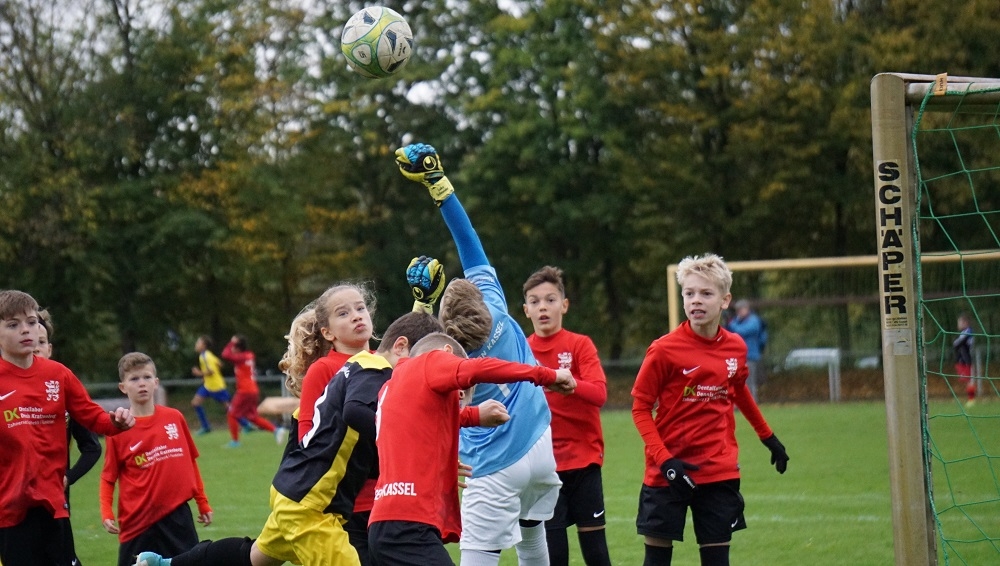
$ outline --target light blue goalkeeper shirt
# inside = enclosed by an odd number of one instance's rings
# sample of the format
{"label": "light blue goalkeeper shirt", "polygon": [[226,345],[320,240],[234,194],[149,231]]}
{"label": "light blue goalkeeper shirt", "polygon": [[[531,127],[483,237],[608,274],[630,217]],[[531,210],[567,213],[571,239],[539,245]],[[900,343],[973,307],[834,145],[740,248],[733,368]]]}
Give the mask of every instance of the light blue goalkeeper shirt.
{"label": "light blue goalkeeper shirt", "polygon": [[[500,427],[465,427],[460,430],[460,461],[471,466],[473,477],[480,477],[504,469],[523,457],[542,435],[550,424],[551,416],[543,389],[528,382],[497,384],[481,383],[476,385],[471,402],[475,406],[491,398],[504,404],[511,418]],[[442,203],[441,212],[457,246],[466,278],[480,289],[492,317],[492,330],[484,346],[468,353],[470,357],[489,357],[535,365],[536,361],[521,328],[507,310],[506,300],[495,270],[488,262],[481,244],[461,203],[453,194]]]}

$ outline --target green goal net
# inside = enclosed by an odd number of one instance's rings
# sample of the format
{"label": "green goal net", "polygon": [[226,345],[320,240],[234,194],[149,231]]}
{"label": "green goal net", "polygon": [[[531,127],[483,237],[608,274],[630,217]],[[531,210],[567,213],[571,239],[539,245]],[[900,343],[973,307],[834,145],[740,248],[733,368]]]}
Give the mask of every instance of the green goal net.
{"label": "green goal net", "polygon": [[[997,358],[1000,329],[1000,80],[891,74],[876,76],[872,86],[873,138],[882,325],[896,560],[900,564],[1000,564],[1000,362]],[[941,272],[929,266],[944,256],[957,268]]]}

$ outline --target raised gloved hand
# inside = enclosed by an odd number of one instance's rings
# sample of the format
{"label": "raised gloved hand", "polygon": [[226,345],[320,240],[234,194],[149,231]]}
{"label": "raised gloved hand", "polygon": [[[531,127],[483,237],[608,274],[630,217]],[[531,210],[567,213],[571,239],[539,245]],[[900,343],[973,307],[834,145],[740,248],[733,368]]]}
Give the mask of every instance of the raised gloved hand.
{"label": "raised gloved hand", "polygon": [[770,462],[776,469],[781,475],[786,471],[789,458],[783,445],[774,434],[769,437],[761,441],[770,450],[771,454]]}
{"label": "raised gloved hand", "polygon": [[435,259],[425,256],[420,256],[412,259],[406,271],[407,281],[411,288],[414,299],[413,312],[422,311],[433,315],[433,307],[445,288],[446,279],[443,265]]}
{"label": "raised gloved hand", "polygon": [[699,466],[686,462],[677,458],[670,458],[659,467],[670,484],[670,488],[682,499],[689,499],[692,495],[697,486],[696,482],[688,475],[686,470],[699,470]]}
{"label": "raised gloved hand", "polygon": [[435,203],[440,207],[443,201],[454,192],[453,186],[445,175],[440,159],[434,147],[428,144],[416,143],[400,148],[395,151],[396,162],[403,176],[413,181],[422,183],[428,190]]}

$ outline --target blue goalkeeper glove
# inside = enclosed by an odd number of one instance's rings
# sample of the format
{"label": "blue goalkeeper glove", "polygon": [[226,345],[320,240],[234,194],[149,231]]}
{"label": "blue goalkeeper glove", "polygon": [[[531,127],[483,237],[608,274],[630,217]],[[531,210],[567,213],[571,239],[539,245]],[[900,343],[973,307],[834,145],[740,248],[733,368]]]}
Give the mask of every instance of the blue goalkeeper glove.
{"label": "blue goalkeeper glove", "polygon": [[440,207],[443,201],[454,192],[453,186],[445,175],[440,159],[433,146],[421,143],[408,145],[395,151],[396,162],[403,176],[410,180],[422,183],[428,190],[435,203]]}
{"label": "blue goalkeeper glove", "polygon": [[673,492],[682,500],[686,500],[691,498],[697,486],[696,482],[688,475],[686,470],[699,470],[699,466],[686,462],[677,458],[670,458],[663,463],[660,467],[661,471],[668,481]]}
{"label": "blue goalkeeper glove", "polygon": [[438,260],[425,256],[420,256],[412,259],[406,271],[407,281],[410,286],[414,299],[413,312],[422,311],[432,315],[434,305],[444,290],[446,279],[443,266]]}
{"label": "blue goalkeeper glove", "polygon": [[771,456],[770,462],[776,469],[781,475],[786,471],[789,458],[783,445],[774,434],[769,437],[761,441],[770,450]]}

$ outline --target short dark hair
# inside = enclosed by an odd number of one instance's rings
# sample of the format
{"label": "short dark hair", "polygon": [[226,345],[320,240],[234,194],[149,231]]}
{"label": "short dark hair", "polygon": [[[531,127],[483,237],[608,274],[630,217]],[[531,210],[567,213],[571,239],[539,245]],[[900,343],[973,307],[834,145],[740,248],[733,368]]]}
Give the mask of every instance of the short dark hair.
{"label": "short dark hair", "polygon": [[396,319],[385,331],[378,349],[379,352],[388,352],[399,337],[406,337],[410,348],[428,334],[444,331],[441,323],[432,315],[422,312],[409,312]]}
{"label": "short dark hair", "polygon": [[42,309],[37,311],[39,324],[45,328],[48,341],[51,342],[54,331],[54,326],[51,315],[47,309]]}
{"label": "short dark hair", "polygon": [[0,319],[8,319],[16,315],[23,314],[37,314],[39,307],[37,301],[30,295],[24,292],[16,290],[2,290],[0,293]]}
{"label": "short dark hair", "polygon": [[247,340],[245,336],[241,334],[238,334],[233,337],[235,338],[234,343],[234,347],[238,348],[240,352],[246,352],[248,348],[248,344]]}
{"label": "short dark hair", "polygon": [[530,275],[523,285],[522,291],[525,298],[530,290],[544,283],[551,283],[557,287],[561,295],[565,298],[565,287],[563,279],[563,272],[560,268],[552,266],[544,266]]}
{"label": "short dark hair", "polygon": [[148,365],[152,366],[154,375],[156,374],[156,369],[155,364],[151,357],[144,353],[140,352],[132,352],[126,354],[120,359],[118,365],[119,377],[120,381],[124,379],[125,373],[136,368]]}
{"label": "short dark hair", "polygon": [[451,346],[454,354],[463,358],[467,358],[468,356],[464,349],[454,338],[443,332],[434,332],[421,339],[410,348],[410,355],[414,357],[427,352],[438,349],[447,344]]}
{"label": "short dark hair", "polygon": [[214,346],[214,342],[212,338],[208,334],[203,334],[197,338],[202,341],[205,346],[207,350],[212,350]]}

